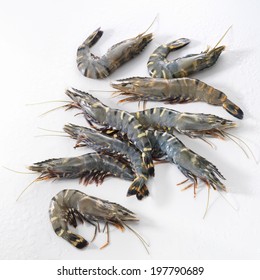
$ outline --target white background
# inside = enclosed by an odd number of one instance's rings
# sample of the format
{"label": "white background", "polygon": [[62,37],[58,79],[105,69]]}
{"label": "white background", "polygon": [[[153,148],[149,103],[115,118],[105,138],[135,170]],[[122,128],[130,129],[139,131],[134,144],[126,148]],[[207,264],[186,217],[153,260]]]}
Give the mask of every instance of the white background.
{"label": "white background", "polygon": [[[260,119],[259,114],[260,102],[259,91],[260,87],[259,72],[260,61],[259,10],[259,1],[109,1],[25,1],[1,1],[0,17],[1,125],[0,165],[26,172],[25,166],[44,159],[79,155],[85,153],[86,149],[73,150],[73,140],[62,137],[34,137],[41,134],[51,134],[37,129],[41,127],[56,130],[62,130],[63,125],[69,122],[84,125],[85,121],[81,116],[73,117],[77,111],[66,112],[61,109],[39,118],[40,114],[58,105],[57,103],[29,106],[25,104],[50,100],[68,100],[63,91],[71,86],[84,90],[96,89],[111,90],[109,82],[121,78],[135,76],[147,76],[146,63],[150,54],[159,45],[181,37],[191,38],[192,43],[182,50],[172,54],[171,58],[202,51],[209,45],[214,46],[230,25],[231,29],[223,41],[227,48],[215,66],[194,76],[225,92],[231,99],[243,109],[245,116],[243,121],[235,119],[220,107],[215,107],[202,103],[168,106],[181,111],[210,113],[237,121],[239,128],[229,131],[246,141],[259,161]],[[78,180],[35,183],[16,203],[17,196],[34,179],[35,175],[13,173],[1,167],[0,224],[0,259],[260,259],[260,208],[259,167],[252,158],[248,160],[240,149],[230,141],[213,140],[216,150],[200,141],[181,136],[181,140],[189,147],[215,164],[227,179],[225,183],[229,190],[224,199],[216,192],[211,191],[208,215],[203,219],[208,194],[205,186],[201,183],[196,200],[191,189],[183,192],[175,185],[185,179],[175,166],[168,164],[156,166],[156,177],[149,181],[150,197],[140,202],[133,197],[127,198],[126,194],[129,183],[118,179],[109,179],[97,188],[93,185],[86,187],[79,185]],[[150,244],[150,255],[148,255],[136,237],[129,231],[122,233],[115,229],[111,230],[111,244],[103,250],[97,249],[105,242],[106,234],[99,234],[94,243],[81,252],[54,234],[49,220],[48,211],[50,199],[63,188],[75,188],[95,196],[117,202],[134,211],[140,218],[140,222],[132,225]],[[100,25],[105,33],[93,50],[96,55],[104,54],[111,45],[141,33],[150,25],[155,16],[159,16],[151,29],[154,33],[154,39],[140,55],[119,69],[106,80],[93,80],[83,77],[76,67],[76,50],[86,37]],[[133,111],[137,110],[137,104],[117,105],[117,100],[107,92],[94,92],[95,96],[111,107]],[[79,226],[79,232],[88,239],[92,239],[93,227]],[[148,103],[149,107],[164,105]]]}

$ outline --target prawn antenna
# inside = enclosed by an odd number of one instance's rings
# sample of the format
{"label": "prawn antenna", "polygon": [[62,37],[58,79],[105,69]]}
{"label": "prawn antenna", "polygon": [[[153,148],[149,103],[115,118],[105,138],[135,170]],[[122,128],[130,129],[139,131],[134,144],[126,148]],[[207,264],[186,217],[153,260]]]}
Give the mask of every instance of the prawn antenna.
{"label": "prawn antenna", "polygon": [[87,90],[90,92],[114,92],[114,90],[100,90],[96,89]]}
{"label": "prawn antenna", "polygon": [[21,174],[37,174],[37,172],[25,172],[14,170],[10,168],[3,166],[2,167],[10,171]]}
{"label": "prawn antenna", "polygon": [[209,208],[210,193],[210,187],[207,183],[208,191],[208,196],[207,201],[206,208],[203,218],[204,220],[205,218]]}
{"label": "prawn antenna", "polygon": [[214,47],[215,48],[213,48],[207,52],[210,53],[215,49],[216,49],[216,48],[221,42],[224,38],[230,29],[231,29],[232,25],[231,25],[222,36],[219,40]]}
{"label": "prawn antenna", "polygon": [[42,172],[38,177],[31,182],[20,194],[17,198],[16,201],[17,202],[23,194],[31,185],[39,180],[43,174]]}
{"label": "prawn antenna", "polygon": [[[59,106],[49,110],[45,112],[38,116],[41,117],[49,113],[61,108],[65,108],[68,107],[67,104],[65,105]],[[71,103],[70,101],[69,103]]]}
{"label": "prawn antenna", "polygon": [[218,193],[231,207],[234,211],[239,211],[237,210],[239,209],[234,206],[232,204],[221,192],[217,189]]}
{"label": "prawn antenna", "polygon": [[33,137],[53,137],[51,136],[60,137],[71,137],[67,135],[50,134],[43,134],[41,135],[36,135]]}
{"label": "prawn antenna", "polygon": [[38,129],[50,132],[54,132],[57,133],[55,132],[60,133],[64,134],[66,132],[62,131],[52,130],[39,127],[37,127]]}
{"label": "prawn antenna", "polygon": [[147,32],[152,26],[158,18],[159,14],[157,12],[157,14],[150,25],[149,26],[144,32],[139,35],[140,36],[141,36]]}
{"label": "prawn antenna", "polygon": [[47,101],[32,103],[24,104],[27,106],[41,105],[42,104],[54,103],[58,102],[56,103],[67,103],[71,102],[67,100],[68,101],[64,100],[50,100],[52,101]]}
{"label": "prawn antenna", "polygon": [[62,135],[56,134],[47,134],[39,135],[35,135],[35,137],[42,137],[49,136],[64,137],[69,137],[64,131],[60,131],[47,129],[39,127],[37,128],[40,129],[44,131],[52,132],[56,133],[60,133]]}
{"label": "prawn antenna", "polygon": [[198,137],[199,139],[206,143],[212,148],[215,150],[216,150],[216,145],[210,141],[206,139],[203,137]]}
{"label": "prawn antenna", "polygon": [[144,247],[147,253],[150,254],[148,249],[149,245],[139,233],[131,227],[125,223],[126,222],[121,221],[124,226],[125,226],[136,235],[139,240],[140,240]]}
{"label": "prawn antenna", "polygon": [[[225,136],[229,138],[232,141],[243,151],[247,158],[250,158],[247,152],[243,146],[238,142],[240,142],[245,145],[245,146],[248,150],[251,155],[256,163],[258,163],[252,151],[245,141],[244,141],[238,137],[234,135],[227,132],[223,132]],[[236,141],[237,140],[239,141]]]}

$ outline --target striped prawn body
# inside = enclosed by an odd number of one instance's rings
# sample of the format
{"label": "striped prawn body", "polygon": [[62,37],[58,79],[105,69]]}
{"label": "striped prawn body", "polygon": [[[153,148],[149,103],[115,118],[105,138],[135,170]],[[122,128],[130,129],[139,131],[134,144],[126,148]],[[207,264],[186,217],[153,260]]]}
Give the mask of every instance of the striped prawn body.
{"label": "striped prawn body", "polygon": [[[107,235],[109,237],[108,228],[108,224],[111,224],[123,231],[126,221],[138,221],[137,217],[133,212],[118,204],[105,200],[91,196],[89,196],[80,191],[71,189],[65,189],[60,192],[51,199],[49,210],[49,216],[54,232],[75,247],[81,249],[88,246],[89,242],[81,236],[69,230],[68,225],[71,225],[76,228],[78,222],[87,222],[95,227],[95,232],[93,241],[99,228],[99,221],[104,222],[107,229]],[[102,247],[102,248],[109,244],[109,238],[108,238],[106,243]]]}
{"label": "striped prawn body", "polygon": [[95,130],[80,126],[70,124],[64,126],[64,131],[69,134],[72,138],[77,140],[77,143],[75,147],[80,146],[85,146],[89,147],[102,154],[107,153],[114,156],[118,157],[122,157],[129,161],[135,175],[135,179],[129,188],[127,195],[136,195],[139,200],[150,193],[145,185],[149,177],[148,169],[146,167],[143,163],[142,159],[141,152],[128,142],[121,141],[117,139],[109,137],[102,133]]}
{"label": "striped prawn body", "polygon": [[153,158],[162,157],[171,162],[177,165],[178,169],[182,172],[187,179],[193,181],[189,186],[194,186],[194,195],[196,195],[197,182],[197,178],[199,178],[206,183],[207,186],[211,186],[215,189],[226,190],[226,188],[219,178],[225,179],[215,166],[207,160],[201,156],[197,154],[188,148],[176,137],[166,132],[154,131],[148,130],[147,134],[152,144],[153,148]]}
{"label": "striped prawn body", "polygon": [[162,130],[170,133],[174,133],[176,131],[181,134],[184,134],[192,138],[197,137],[225,137],[225,130],[236,127],[237,125],[236,123],[230,120],[224,119],[212,114],[194,113],[181,112],[167,108],[163,107],[156,107],[149,109],[132,113],[138,120],[142,125],[145,129],[152,128],[158,130]]}
{"label": "striped prawn body", "polygon": [[172,104],[177,103],[183,103],[200,101],[217,106],[221,106],[229,113],[235,117],[241,119],[243,118],[243,112],[239,107],[229,100],[225,93],[197,79],[186,78],[168,79],[157,78],[139,77],[135,77],[119,80],[111,84],[113,88],[119,90],[119,94],[127,97],[119,101],[121,102],[146,101],[158,101]]}
{"label": "striped prawn body", "polygon": [[148,70],[151,77],[158,78],[163,78],[167,79],[187,77],[191,75],[214,65],[218,59],[220,55],[225,48],[224,45],[211,50],[207,50],[198,54],[192,54],[172,60],[172,61],[167,60],[167,57],[170,52],[185,46],[190,43],[189,39],[182,38],[168,44],[159,46],[153,53],[150,57],[147,64]]}
{"label": "striped prawn body", "polygon": [[122,65],[130,60],[139,54],[151,41],[153,36],[152,33],[146,34],[142,33],[133,38],[127,39],[118,43],[114,45],[108,50],[106,54],[100,57],[96,56],[90,52],[90,48],[102,37],[103,31],[98,28],[80,45],[77,51],[77,64],[78,68],[83,75],[89,78],[96,79],[100,79],[105,78],[113,72]]}
{"label": "striped prawn body", "polygon": [[123,163],[111,156],[94,153],[90,153],[81,156],[68,158],[64,158],[50,159],[40,162],[34,164],[28,167],[29,170],[35,171],[40,173],[40,176],[35,180],[38,181],[47,180],[52,178],[57,179],[72,179],[79,178],[82,183],[86,185],[89,183],[95,182],[97,185],[102,183],[105,178],[111,176],[121,178],[125,180],[132,181],[135,179],[132,169],[128,165]]}
{"label": "striped prawn body", "polygon": [[84,92],[74,89],[69,89],[65,93],[74,101],[66,107],[71,108],[76,107],[82,110],[87,121],[97,123],[102,126],[107,128],[110,127],[116,130],[118,130],[126,134],[128,138],[136,147],[142,154],[143,162],[148,169],[149,175],[154,176],[154,166],[152,161],[151,152],[151,144],[149,140],[146,135],[145,130],[135,117],[129,113],[125,111],[111,108],[105,105],[88,93]]}

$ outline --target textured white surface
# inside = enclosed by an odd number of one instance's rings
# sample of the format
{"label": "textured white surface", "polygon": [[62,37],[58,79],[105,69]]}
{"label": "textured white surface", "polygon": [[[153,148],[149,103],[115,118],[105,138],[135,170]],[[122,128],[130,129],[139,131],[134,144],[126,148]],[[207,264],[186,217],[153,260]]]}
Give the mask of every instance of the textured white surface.
{"label": "textured white surface", "polygon": [[[61,130],[64,124],[70,122],[85,125],[82,116],[73,117],[75,113],[58,110],[43,117],[37,117],[42,113],[54,107],[57,103],[34,106],[24,104],[49,100],[66,99],[64,91],[69,85],[83,90],[96,89],[110,90],[109,82],[124,77],[147,75],[146,62],[152,51],[160,44],[182,37],[190,38],[192,43],[171,57],[203,51],[207,45],[213,46],[231,24],[231,29],[223,42],[228,47],[214,67],[194,76],[227,93],[229,97],[243,109],[245,118],[233,132],[248,143],[259,161],[260,119],[259,115],[260,101],[259,93],[260,83],[258,70],[260,66],[259,1],[140,1],[113,1],[23,1],[6,1],[0,9],[1,133],[1,154],[0,164],[18,170],[24,170],[26,165],[49,158],[79,155],[85,153],[84,149],[73,150],[73,140],[60,137],[33,137],[46,132],[40,131],[38,127]],[[184,179],[175,166],[167,165],[156,166],[156,177],[149,182],[150,197],[140,202],[133,197],[129,198],[125,196],[129,183],[115,179],[106,180],[98,189],[93,184],[85,188],[76,181],[45,182],[33,184],[17,203],[16,196],[36,177],[32,175],[16,174],[1,168],[0,222],[0,259],[193,259],[260,259],[260,210],[259,165],[249,159],[230,141],[214,140],[217,151],[200,141],[180,137],[185,144],[215,164],[225,176],[229,192],[225,197],[233,206],[235,210],[216,192],[211,191],[210,205],[207,217],[203,219],[207,197],[206,187],[201,183],[197,199],[193,198],[192,189],[183,192],[175,185]],[[82,251],[77,250],[55,235],[49,222],[48,209],[50,199],[63,188],[76,188],[89,194],[120,203],[138,214],[141,220],[138,225],[133,225],[150,243],[150,257],[134,235],[128,231],[123,234],[117,230],[111,230],[111,245],[102,251],[97,248],[105,242],[105,234],[100,234],[94,243]],[[98,81],[85,78],[76,70],[75,55],[77,47],[92,31],[101,26],[104,31],[103,37],[93,49],[96,54],[104,53],[112,44],[136,35],[147,28],[157,14],[158,19],[151,29],[155,34],[153,42],[136,58],[119,69],[106,80]],[[234,119],[221,108],[201,103],[169,106],[180,111],[212,113],[228,119]],[[116,99],[112,99],[109,93],[95,93],[96,97],[112,107],[118,107]],[[80,226],[79,232],[90,239],[93,232],[92,227]],[[119,107],[128,110],[136,110],[137,104],[129,104]],[[150,102],[149,107],[163,105]]]}

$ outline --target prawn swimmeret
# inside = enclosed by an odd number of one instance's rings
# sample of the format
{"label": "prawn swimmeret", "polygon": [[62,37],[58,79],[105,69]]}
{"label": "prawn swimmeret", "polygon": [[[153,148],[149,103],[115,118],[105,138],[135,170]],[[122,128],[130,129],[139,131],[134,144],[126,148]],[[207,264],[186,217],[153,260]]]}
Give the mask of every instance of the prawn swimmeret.
{"label": "prawn swimmeret", "polygon": [[133,228],[126,224],[126,222],[139,220],[137,216],[133,212],[118,204],[105,200],[87,195],[81,191],[69,189],[65,189],[60,192],[51,199],[49,210],[50,219],[53,229],[58,236],[63,238],[75,247],[81,249],[88,246],[89,242],[81,236],[70,231],[67,225],[77,226],[77,221],[82,223],[87,222],[95,227],[95,232],[92,241],[95,239],[97,233],[100,229],[99,222],[105,222],[104,230],[107,229],[107,241],[100,249],[106,247],[109,243],[109,226],[110,224],[116,227],[122,231],[127,227],[133,232],[135,233],[147,250],[148,245],[140,235]]}

